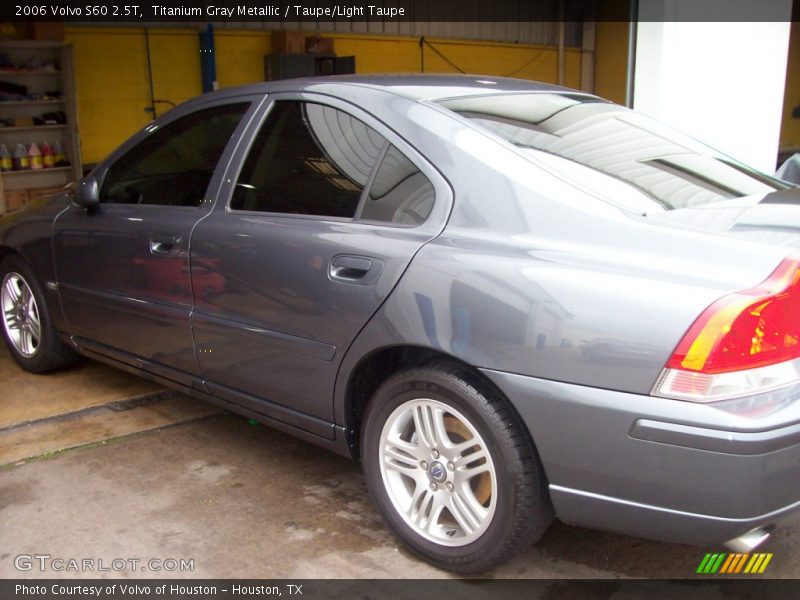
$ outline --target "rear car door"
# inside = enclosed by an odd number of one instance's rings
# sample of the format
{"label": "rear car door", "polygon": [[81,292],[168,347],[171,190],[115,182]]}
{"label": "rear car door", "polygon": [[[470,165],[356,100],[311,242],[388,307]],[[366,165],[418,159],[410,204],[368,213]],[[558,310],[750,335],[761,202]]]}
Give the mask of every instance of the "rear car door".
{"label": "rear car door", "polygon": [[59,216],[54,225],[54,251],[60,295],[69,331],[81,348],[152,370],[186,384],[198,371],[189,320],[192,304],[189,262],[189,244],[193,226],[212,209],[213,195],[209,194],[219,183],[218,163],[229,157],[249,111],[255,111],[254,98],[239,98],[177,109],[135,136],[92,173],[100,187],[100,205],[89,210],[74,205]]}
{"label": "rear car door", "polygon": [[192,275],[195,297],[193,327],[201,369],[208,388],[219,397],[325,437],[332,437],[332,391],[337,369],[348,346],[391,291],[418,249],[442,230],[451,206],[451,188],[422,156],[371,115],[346,102],[306,93],[271,95],[262,124],[253,130],[248,149],[243,144],[226,175],[217,207],[195,229],[192,240]]}

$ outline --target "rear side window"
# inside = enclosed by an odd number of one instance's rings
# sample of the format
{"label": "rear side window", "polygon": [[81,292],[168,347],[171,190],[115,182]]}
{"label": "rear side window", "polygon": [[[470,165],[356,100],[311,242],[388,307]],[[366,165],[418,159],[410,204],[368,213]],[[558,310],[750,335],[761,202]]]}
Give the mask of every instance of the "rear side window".
{"label": "rear side window", "polygon": [[355,215],[362,193],[386,142],[382,136],[360,121],[339,110],[319,104],[293,101],[277,101],[272,109],[256,138],[239,176],[231,203],[231,209],[350,218]]}
{"label": "rear side window", "polygon": [[358,119],[340,110],[320,104],[289,100],[276,102],[256,137],[239,175],[230,205],[231,210],[239,210],[330,217],[382,222],[405,226],[421,224],[431,212],[434,201],[434,187],[413,163],[379,133]]}
{"label": "rear side window", "polygon": [[178,119],[156,130],[111,166],[105,175],[101,199],[107,203],[116,203],[185,206],[200,206],[214,170],[220,157],[243,115],[249,107],[249,103],[237,103],[203,109]]}
{"label": "rear side window", "polygon": [[394,146],[390,145],[377,171],[371,187],[361,210],[360,219],[386,222],[401,225],[411,226],[423,223],[432,210],[434,199],[434,188],[426,176],[406,157]]}

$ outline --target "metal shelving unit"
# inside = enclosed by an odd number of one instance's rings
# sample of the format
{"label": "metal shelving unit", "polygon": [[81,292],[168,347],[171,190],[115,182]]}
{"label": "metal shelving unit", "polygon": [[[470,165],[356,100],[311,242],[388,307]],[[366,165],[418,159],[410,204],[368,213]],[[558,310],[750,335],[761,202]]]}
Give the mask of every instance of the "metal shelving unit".
{"label": "metal shelving unit", "polygon": [[[39,117],[44,113],[63,111],[65,115],[65,124],[31,125],[0,127],[0,143],[6,145],[12,155],[19,142],[28,147],[32,141],[40,147],[46,141],[53,145],[57,140],[62,145],[70,165],[45,169],[3,172],[0,176],[0,214],[19,208],[16,201],[15,206],[9,206],[5,199],[14,193],[23,194],[22,190],[27,190],[30,197],[34,198],[50,190],[77,180],[82,176],[78,130],[73,67],[72,47],[62,42],[29,40],[0,40],[0,53],[6,54],[12,64],[22,67],[26,65],[53,65],[53,67],[8,70],[0,69],[0,80],[26,87],[31,98],[22,100],[10,99],[0,100],[0,119],[28,118]],[[61,94],[59,98],[48,97],[48,92]]]}

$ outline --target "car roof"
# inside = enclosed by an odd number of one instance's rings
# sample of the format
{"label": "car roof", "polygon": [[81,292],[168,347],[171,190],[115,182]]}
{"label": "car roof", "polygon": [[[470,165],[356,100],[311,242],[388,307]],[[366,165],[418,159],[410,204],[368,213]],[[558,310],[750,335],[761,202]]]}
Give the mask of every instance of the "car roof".
{"label": "car roof", "polygon": [[385,91],[414,100],[428,100],[432,101],[465,96],[515,92],[526,93],[547,92],[554,93],[583,93],[570,88],[529,80],[479,75],[410,74],[406,75],[349,75],[288,79],[228,88],[213,93],[214,97],[238,96],[244,94],[270,93],[300,91],[313,91],[323,87],[330,91],[337,86],[354,86]]}

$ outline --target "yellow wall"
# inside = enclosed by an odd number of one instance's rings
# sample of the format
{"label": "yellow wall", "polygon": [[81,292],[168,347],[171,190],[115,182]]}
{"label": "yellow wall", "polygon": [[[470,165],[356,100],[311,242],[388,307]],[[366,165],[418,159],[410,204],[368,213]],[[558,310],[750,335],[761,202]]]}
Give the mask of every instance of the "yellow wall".
{"label": "yellow wall", "polygon": [[[112,33],[97,32],[87,35],[74,31],[67,31],[66,40],[74,45],[75,77],[78,102],[78,122],[84,162],[95,161],[106,154],[148,120],[148,115],[142,111],[147,104],[146,58],[143,41],[137,32],[118,30]],[[121,63],[126,65],[124,69],[119,68]]]}
{"label": "yellow wall", "polygon": [[[270,53],[271,36],[269,32],[241,31],[231,31],[217,30],[214,37],[216,60],[216,67],[218,82],[221,88],[256,82],[264,80],[264,56]],[[199,63],[197,68],[199,72]]]}
{"label": "yellow wall", "polygon": [[783,119],[781,133],[781,148],[795,148],[800,152],[800,118],[792,117],[793,108],[800,106],[800,23],[794,21],[791,28],[789,53],[788,58],[786,83],[784,99]]}
{"label": "yellow wall", "polygon": [[[97,162],[151,119],[151,114],[144,109],[150,106],[144,29],[102,27],[67,27],[66,40],[74,46],[79,128],[84,163]],[[555,83],[557,77],[557,53],[555,47],[431,39],[430,43],[453,63],[468,73],[525,78]],[[150,29],[149,34],[155,98],[179,103],[202,92],[198,34],[196,30],[180,29]],[[335,49],[340,56],[355,55],[358,73],[412,73],[420,71],[420,52],[418,38],[346,34],[336,34]],[[263,81],[264,71],[263,57],[270,52],[270,32],[239,30],[216,30],[215,35],[217,74],[220,88]],[[578,87],[580,83],[580,50],[569,47],[566,52],[565,78],[567,86]],[[429,47],[424,48],[425,73],[458,73],[456,69]],[[157,113],[162,114],[170,107],[166,104],[156,104]]]}
{"label": "yellow wall", "polygon": [[[66,29],[66,41],[73,44],[79,128],[83,163],[95,162],[105,157],[108,153],[152,119],[152,114],[144,110],[150,105],[144,30],[139,29],[117,28],[76,28]],[[198,35],[195,31],[177,30],[151,30],[149,34],[155,97],[178,103],[201,93]],[[157,110],[160,115],[170,107],[166,104],[158,104]]]}
{"label": "yellow wall", "polygon": [[[423,49],[424,69],[426,73],[460,73],[459,69],[467,73],[521,78],[555,83],[557,79],[557,50],[553,47],[454,40],[430,39]],[[335,48],[338,55],[355,55],[358,73],[419,73],[421,68],[419,40],[415,38],[338,35],[335,40]],[[580,86],[580,49],[568,48],[566,52],[565,80],[567,86],[576,87]]]}
{"label": "yellow wall", "polygon": [[621,104],[625,104],[627,83],[628,22],[619,22],[608,21],[596,23],[596,31],[595,94]]}

